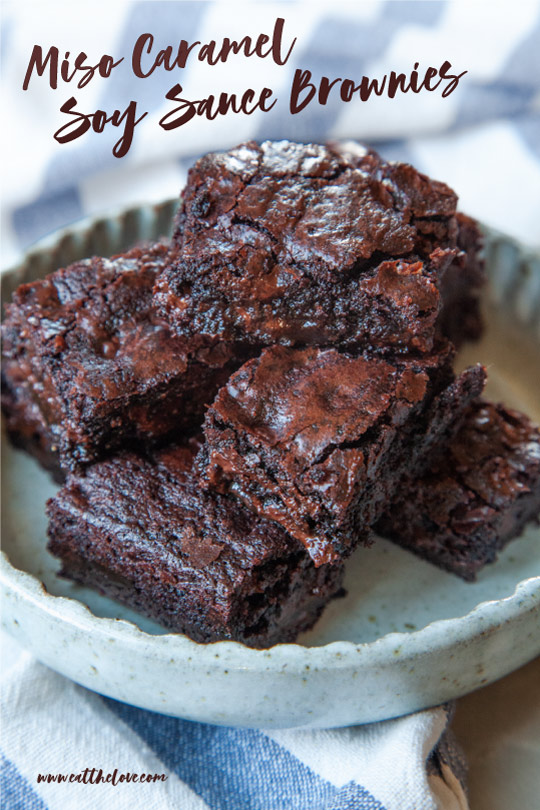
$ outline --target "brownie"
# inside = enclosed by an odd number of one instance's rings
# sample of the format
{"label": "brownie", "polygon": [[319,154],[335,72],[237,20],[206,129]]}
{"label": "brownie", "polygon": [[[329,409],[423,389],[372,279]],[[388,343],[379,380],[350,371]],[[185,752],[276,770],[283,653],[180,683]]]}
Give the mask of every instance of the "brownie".
{"label": "brownie", "polygon": [[151,294],[157,272],[171,262],[177,251],[165,242],[134,249],[113,259],[91,258],[59,270],[40,281],[19,286],[7,308],[3,332],[3,404],[9,433],[15,442],[34,453],[47,467],[69,470],[98,459],[120,447],[158,442],[200,426],[205,406],[240,362],[227,347],[204,340],[175,337],[154,311]]}
{"label": "brownie", "polygon": [[63,561],[61,574],[96,589],[146,615],[175,632],[185,633],[200,643],[232,639],[256,648],[294,640],[300,632],[312,626],[331,597],[340,591],[343,572],[341,565],[315,567],[302,547],[275,524],[252,514],[235,500],[202,492],[192,472],[192,451],[183,447],[170,447],[145,458],[127,452],[87,468],[84,475],[71,475],[56,497],[48,502],[50,550]]}
{"label": "brownie", "polygon": [[480,338],[483,330],[483,323],[480,304],[480,293],[486,281],[486,276],[483,258],[483,240],[476,221],[459,212],[455,215],[458,223],[458,244],[461,252],[451,264],[442,279],[441,290],[443,305],[437,324],[438,331],[449,338],[458,348],[466,341],[472,341]]}
{"label": "brownie", "polygon": [[378,532],[434,564],[467,580],[474,580],[478,571],[485,565],[494,561],[498,552],[511,540],[519,536],[527,522],[538,517],[540,510],[540,431],[522,413],[479,400],[470,406],[463,424],[455,438],[420,479],[411,481],[377,526]]}
{"label": "brownie", "polygon": [[386,358],[339,353],[336,349],[272,347],[242,366],[220,391],[206,415],[204,426],[206,441],[196,461],[204,487],[233,494],[246,503],[254,512],[280,523],[289,533],[304,544],[317,565],[345,557],[355,545],[369,539],[369,529],[390,502],[403,475],[420,471],[428,453],[446,438],[469,402],[483,389],[485,372],[480,366],[467,370],[456,380],[451,368],[452,354],[447,343],[429,355]]}
{"label": "brownie", "polygon": [[[176,333],[187,336],[202,335],[259,346],[278,344],[376,348],[382,351],[431,350],[443,307],[441,293],[443,286],[466,306],[484,277],[466,269],[478,265],[479,241],[468,234],[467,249],[474,255],[469,262],[459,243],[460,224],[456,214],[456,194],[444,184],[431,180],[407,164],[385,162],[370,149],[266,141],[261,146],[252,141],[229,151],[205,155],[190,170],[173,239],[182,250],[177,261],[160,272],[156,285],[156,305]],[[453,270],[446,286],[443,281],[451,267],[463,268],[457,279],[466,283],[455,290]],[[460,325],[451,319],[451,339],[461,340]]]}

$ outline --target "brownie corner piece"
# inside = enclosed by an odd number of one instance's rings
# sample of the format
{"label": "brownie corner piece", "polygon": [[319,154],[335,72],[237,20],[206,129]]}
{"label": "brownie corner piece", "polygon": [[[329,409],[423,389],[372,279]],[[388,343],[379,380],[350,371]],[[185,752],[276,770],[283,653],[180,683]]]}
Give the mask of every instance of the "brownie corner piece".
{"label": "brownie corner piece", "polygon": [[196,461],[203,487],[237,496],[255,512],[277,522],[306,547],[317,565],[345,558],[359,542],[369,542],[371,525],[378,519],[405,473],[420,469],[426,456],[447,436],[469,402],[482,392],[485,374],[481,367],[471,368],[455,379],[451,367],[452,353],[446,343],[430,356],[386,358],[338,353],[335,349],[291,349],[279,346],[264,350],[260,357],[246,363],[228,380],[207,412],[204,427],[206,441]]}
{"label": "brownie corner piece", "polygon": [[442,454],[438,454],[423,475],[407,482],[403,489],[404,497],[399,497],[376,526],[376,531],[426,560],[468,581],[473,581],[484,566],[495,561],[498,553],[512,540],[519,536],[527,523],[540,516],[540,429],[533,424],[528,417],[512,409],[480,399],[469,406],[461,427]]}
{"label": "brownie corner piece", "polygon": [[11,437],[49,467],[60,465],[65,471],[76,469],[130,443],[150,444],[198,425],[206,405],[236,365],[226,347],[194,340],[188,342],[175,336],[156,314],[152,301],[152,290],[156,274],[174,260],[175,251],[169,243],[160,242],[136,248],[109,259],[97,257],[77,262],[33,283],[20,285],[7,307],[3,328],[3,404]]}
{"label": "brownie corner piece", "polygon": [[340,591],[344,568],[339,565],[316,568],[303,548],[275,524],[253,515],[236,500],[202,492],[192,472],[193,448],[170,447],[144,459],[129,452],[88,467],[83,475],[71,475],[59,493],[48,502],[49,526],[49,550],[62,561],[61,575],[93,588],[151,618],[174,632],[184,633],[199,643],[232,639],[259,648],[290,641],[313,625],[329,600]]}

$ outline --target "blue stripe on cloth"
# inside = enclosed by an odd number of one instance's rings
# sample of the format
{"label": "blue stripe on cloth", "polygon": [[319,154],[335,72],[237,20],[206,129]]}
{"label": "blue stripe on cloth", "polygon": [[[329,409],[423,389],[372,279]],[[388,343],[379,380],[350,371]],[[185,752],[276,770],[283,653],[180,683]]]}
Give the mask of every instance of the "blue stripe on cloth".
{"label": "blue stripe on cloth", "polygon": [[471,82],[463,86],[467,89],[463,92],[455,127],[462,127],[503,118],[511,118],[524,112],[531,104],[538,91],[535,87],[509,81],[496,80],[490,83],[482,84]]}
{"label": "blue stripe on cloth", "polygon": [[8,65],[11,57],[11,46],[13,38],[13,32],[15,28],[14,20],[5,16],[4,20],[0,26],[0,64],[4,67]]}
{"label": "blue stripe on cloth", "polygon": [[4,754],[0,751],[0,794],[3,810],[46,810],[46,805],[20,773],[12,762],[6,758]]}
{"label": "blue stripe on cloth", "polygon": [[28,204],[15,209],[12,214],[12,225],[21,247],[26,247],[38,239],[59,228],[82,217],[83,209],[78,190],[74,186],[62,190],[55,194],[42,196]]}
{"label": "blue stripe on cloth", "polygon": [[527,87],[533,87],[537,90],[540,89],[540,54],[539,50],[540,34],[540,11],[539,9],[535,23],[530,26],[525,37],[518,41],[501,69],[500,74],[506,81],[510,81],[516,85],[521,85]]}
{"label": "blue stripe on cloth", "polygon": [[337,792],[335,797],[328,808],[324,810],[380,810],[382,806],[368,791],[352,782],[344,786]]}
{"label": "blue stripe on cloth", "polygon": [[[131,5],[129,14],[125,22],[118,42],[115,46],[115,52],[127,58],[119,69],[114,82],[105,82],[104,91],[98,104],[105,109],[124,108],[135,89],[139,109],[151,112],[163,105],[166,92],[177,82],[185,85],[185,79],[192,67],[197,65],[194,56],[187,61],[187,65],[180,73],[176,70],[171,72],[159,68],[143,80],[134,79],[129,58],[136,40],[142,33],[151,33],[154,38],[152,53],[153,57],[173,42],[184,40],[191,43],[196,41],[205,15],[212,4],[195,0],[140,0]],[[151,65],[152,57],[148,56],[143,60],[143,67]]]}
{"label": "blue stripe on cloth", "polygon": [[470,81],[464,82],[454,126],[456,128],[491,120],[505,118],[513,118],[534,112],[535,100],[540,90],[540,56],[538,44],[540,40],[540,14],[535,23],[530,29],[527,35],[517,43],[499,70],[499,75],[491,81],[487,82]]}
{"label": "blue stripe on cloth", "polygon": [[[197,2],[193,0],[140,0],[131,6],[114,53],[126,58],[106,84],[96,104],[96,109],[103,109],[110,115],[114,109],[124,110],[129,101],[137,100],[137,117],[144,112],[151,113],[163,104],[166,92],[178,81],[178,73],[158,70],[143,80],[134,80],[129,57],[136,40],[143,33],[150,33],[154,36],[153,55],[170,44],[173,35],[191,42],[197,39],[197,34],[207,10],[211,4]],[[108,127],[96,138],[91,132],[84,135],[76,148],[55,156],[48,166],[43,179],[43,195],[35,203],[42,204],[45,196],[80,181],[94,173],[118,168],[118,159],[112,155],[112,147],[122,134],[116,127]],[[190,61],[182,72],[182,83],[190,67]]]}
{"label": "blue stripe on cloth", "polygon": [[303,810],[384,810],[383,806],[363,787],[350,783],[341,788],[337,788],[318,775],[278,744],[259,731],[219,727],[160,715],[103,698],[108,708],[137,733],[169,769],[183,781],[214,810]]}
{"label": "blue stripe on cloth", "polygon": [[[381,7],[381,13],[370,21],[327,17],[322,18],[312,33],[309,43],[295,54],[295,61],[290,76],[298,67],[312,71],[312,81],[317,87],[322,76],[348,78],[359,81],[370,64],[380,58],[393,40],[397,32],[406,25],[413,24],[432,27],[436,25],[445,9],[447,0],[429,0],[419,3],[415,0],[390,0]],[[255,139],[273,139],[286,138],[303,142],[315,142],[324,140],[346,106],[334,90],[329,96],[327,103],[323,106],[313,102],[298,114],[285,113],[283,105],[274,109],[265,115]]]}
{"label": "blue stripe on cloth", "polygon": [[540,113],[536,112],[514,121],[515,128],[526,145],[530,150],[535,158],[540,160]]}

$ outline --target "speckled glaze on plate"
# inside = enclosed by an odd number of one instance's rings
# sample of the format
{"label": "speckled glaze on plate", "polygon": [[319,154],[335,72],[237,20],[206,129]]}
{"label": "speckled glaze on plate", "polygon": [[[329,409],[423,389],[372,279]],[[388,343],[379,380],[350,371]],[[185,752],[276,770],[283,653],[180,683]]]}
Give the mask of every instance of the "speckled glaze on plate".
{"label": "speckled glaze on plate", "polygon": [[[35,462],[3,441],[2,489],[3,507],[1,579],[3,594],[2,625],[45,664],[95,691],[144,708],[196,720],[239,726],[280,727],[333,727],[369,722],[404,714],[457,697],[502,676],[540,654],[540,528],[531,525],[519,540],[509,545],[496,564],[485,568],[475,584],[464,583],[382,540],[373,549],[359,549],[348,564],[345,584],[349,595],[332,603],[314,629],[294,643],[259,652],[230,641],[201,646],[183,636],[167,634],[153,623],[87,589],[57,578],[58,562],[45,551],[46,525],[44,502],[57,488]],[[521,409],[540,422],[540,258],[500,235],[488,232],[487,257],[492,290],[486,305],[487,334],[480,344],[467,347],[460,360],[461,366],[480,360],[489,367],[488,397]],[[106,218],[82,223],[42,241],[27,255],[22,265],[1,277],[4,302],[21,282],[32,280],[80,258],[93,254],[112,255],[143,239],[153,239],[168,232],[177,201],[169,201],[161,205],[140,207]]]}

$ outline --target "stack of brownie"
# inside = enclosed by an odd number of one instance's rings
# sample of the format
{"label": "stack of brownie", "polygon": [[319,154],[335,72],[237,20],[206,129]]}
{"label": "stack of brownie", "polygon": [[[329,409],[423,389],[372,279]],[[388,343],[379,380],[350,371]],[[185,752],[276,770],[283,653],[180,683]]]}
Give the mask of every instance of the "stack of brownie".
{"label": "stack of brownie", "polygon": [[190,171],[170,241],[138,247],[119,257],[87,259],[17,290],[4,321],[3,404],[10,436],[66,483],[49,505],[49,549],[62,560],[62,575],[96,588],[200,642],[232,638],[256,648],[291,640],[314,623],[329,600],[340,592],[345,560],[358,545],[371,545],[375,530],[463,578],[472,578],[540,509],[540,434],[523,415],[480,400],[486,372],[479,366],[453,373],[454,346],[480,335],[479,295],[484,278],[477,224],[456,212],[456,194],[407,165],[383,161],[376,153],[353,144],[303,145],[283,141],[248,144],[200,159]]}

